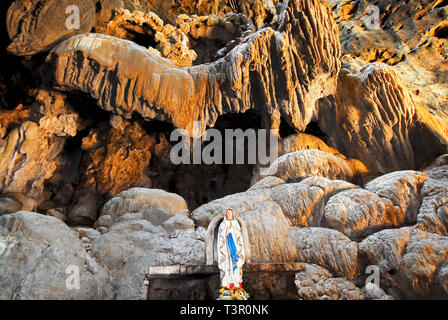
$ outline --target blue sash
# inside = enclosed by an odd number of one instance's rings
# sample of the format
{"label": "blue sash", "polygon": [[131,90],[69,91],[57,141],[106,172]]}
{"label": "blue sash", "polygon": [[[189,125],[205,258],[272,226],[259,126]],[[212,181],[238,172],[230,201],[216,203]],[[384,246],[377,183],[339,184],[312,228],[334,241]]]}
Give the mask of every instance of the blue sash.
{"label": "blue sash", "polygon": [[231,258],[233,271],[235,271],[237,268],[237,264],[239,256],[238,256],[235,244],[233,238],[232,233],[229,233],[227,236],[227,244],[230,251]]}

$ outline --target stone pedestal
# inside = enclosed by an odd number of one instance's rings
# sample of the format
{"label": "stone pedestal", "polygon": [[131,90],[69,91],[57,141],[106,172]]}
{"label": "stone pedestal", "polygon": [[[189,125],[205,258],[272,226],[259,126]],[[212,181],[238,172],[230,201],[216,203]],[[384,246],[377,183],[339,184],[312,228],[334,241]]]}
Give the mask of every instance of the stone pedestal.
{"label": "stone pedestal", "polygon": [[[154,266],[150,267],[146,276],[148,290],[147,291],[147,300],[162,300],[166,299],[183,300],[189,300],[216,299],[220,288],[219,270],[217,265],[189,266],[178,266]],[[243,285],[245,289],[250,295],[252,299],[295,299],[297,296],[297,290],[294,283],[295,274],[305,268],[303,263],[292,262],[294,263],[245,264],[243,268]]]}

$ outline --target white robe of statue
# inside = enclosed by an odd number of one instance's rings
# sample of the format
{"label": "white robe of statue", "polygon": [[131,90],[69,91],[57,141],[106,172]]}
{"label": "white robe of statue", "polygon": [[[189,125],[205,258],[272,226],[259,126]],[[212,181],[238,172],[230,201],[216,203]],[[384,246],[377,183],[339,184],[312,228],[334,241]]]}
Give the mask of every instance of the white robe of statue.
{"label": "white robe of statue", "polygon": [[[230,288],[231,282],[235,288],[239,287],[242,282],[242,270],[245,260],[245,255],[242,235],[240,225],[236,219],[232,220],[224,219],[220,225],[218,231],[218,239],[217,243],[218,255],[218,266],[220,270],[221,282],[221,286]],[[236,263],[232,263],[230,238],[233,239],[234,249],[234,254],[233,256]]]}

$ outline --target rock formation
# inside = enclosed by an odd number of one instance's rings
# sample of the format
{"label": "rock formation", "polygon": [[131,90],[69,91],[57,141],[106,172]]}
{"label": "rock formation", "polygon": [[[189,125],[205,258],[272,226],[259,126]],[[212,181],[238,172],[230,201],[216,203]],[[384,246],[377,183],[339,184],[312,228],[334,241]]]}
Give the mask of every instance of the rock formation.
{"label": "rock formation", "polygon": [[[224,57],[209,64],[181,68],[171,61],[163,58],[132,42],[97,34],[79,35],[61,43],[53,49],[48,57],[43,73],[49,84],[64,90],[77,90],[87,93],[95,99],[100,107],[129,119],[134,112],[145,118],[171,122],[178,128],[193,130],[193,121],[201,121],[201,129],[214,124],[218,116],[229,113],[242,113],[252,108],[262,115],[266,123],[278,128],[281,117],[297,130],[303,130],[312,118],[317,100],[334,92],[340,64],[339,60],[340,50],[336,27],[329,10],[318,1],[288,1],[288,6],[283,8],[278,21],[275,25],[262,28],[246,37]],[[317,30],[327,30],[323,34]],[[275,69],[276,77],[272,74]]]}
{"label": "rock formation", "polygon": [[369,172],[362,163],[353,159],[346,159],[318,150],[313,149],[309,150],[302,150],[285,154],[274,162],[269,169],[266,175],[273,175],[278,177],[287,182],[294,182],[302,180],[307,177],[312,176],[322,176],[327,177],[333,180],[339,180],[352,181],[357,180],[361,181],[363,175]]}
{"label": "rock formation", "polygon": [[[355,158],[363,162],[371,171],[382,174],[403,169],[419,169],[438,156],[446,152],[447,146],[447,131],[443,123],[429,115],[428,111],[415,103],[413,95],[402,82],[400,76],[392,69],[383,63],[374,63],[366,66],[358,74],[350,74],[347,70],[342,70],[339,76],[338,91],[334,100],[323,100],[318,122],[323,131],[331,137],[333,146],[347,156]],[[425,140],[425,148],[420,144]]]}
{"label": "rock formation", "polygon": [[[332,8],[335,19],[339,25],[342,45],[344,66],[355,72],[359,71],[366,63],[380,61],[394,66],[395,70],[402,76],[404,82],[415,95],[415,100],[426,107],[433,114],[445,119],[447,115],[447,89],[444,85],[447,73],[446,62],[447,52],[446,2],[437,0],[383,1],[374,3],[363,0],[344,1],[332,0],[328,3]],[[378,28],[374,26],[368,27],[375,18],[374,8],[369,10],[368,5],[376,5],[378,9]]]}
{"label": "rock formation", "polygon": [[[19,211],[13,214],[4,215],[0,217],[0,266],[2,270],[0,277],[0,281],[2,288],[0,299],[86,299],[105,299],[110,297],[109,279],[105,270],[86,251],[78,239],[77,234],[57,218],[31,212]],[[67,290],[66,285],[67,274],[74,271],[65,272],[70,265],[77,266],[82,280],[78,290]]]}
{"label": "rock formation", "polygon": [[295,282],[297,286],[299,299],[308,300],[362,300],[364,297],[361,290],[358,288],[351,282],[342,278],[336,278],[326,269],[314,264],[306,264],[305,270],[296,274],[296,278]]}
{"label": "rock formation", "polygon": [[393,230],[384,230],[365,239],[359,246],[360,253],[365,255],[370,263],[379,266],[381,273],[381,278],[385,286],[392,287],[395,296],[399,298],[420,298],[429,296],[436,297],[445,297],[447,293],[445,270],[446,258],[446,244],[447,238],[426,232],[410,227]]}
{"label": "rock formation", "polygon": [[[259,296],[304,299],[419,299],[448,297],[448,140],[446,67],[447,53],[447,1],[383,1],[377,4],[380,29],[372,29],[372,3],[365,0],[265,0],[158,1],[102,0],[95,1],[15,0],[1,16],[0,41],[8,51],[0,55],[5,62],[0,67],[0,288],[0,299],[145,299],[147,290],[143,281],[149,266],[203,266],[206,262],[207,226],[229,207],[234,209],[249,242],[247,264],[298,263],[304,266],[293,278],[262,275],[256,286]],[[176,142],[169,139],[176,128],[195,137],[212,129],[224,134],[227,129],[272,129],[278,139],[278,158],[265,168],[260,159],[256,164],[174,164],[170,156]],[[190,298],[204,298],[216,288],[216,277],[205,280],[189,280],[179,289],[160,281],[160,297],[170,297],[180,290],[190,293]],[[67,290],[66,283],[68,266],[78,266],[82,281],[80,290]],[[368,268],[378,268],[379,283],[368,283]],[[248,150],[252,140],[232,150]]]}
{"label": "rock formation", "polygon": [[[7,19],[7,26],[8,34],[12,41],[8,48],[8,52],[19,55],[31,55],[48,50],[61,41],[79,33],[89,32],[95,23],[96,17],[95,13],[96,9],[94,0],[84,1],[73,1],[69,0],[59,1],[50,0],[38,1],[16,1],[12,3],[8,10]],[[68,14],[73,14],[78,15],[77,21],[69,19]]]}
{"label": "rock formation", "polygon": [[119,299],[144,299],[146,295],[146,288],[142,281],[149,266],[154,265],[199,265],[205,263],[205,256],[204,237],[205,229],[201,228],[195,230],[193,221],[188,217],[188,210],[184,199],[177,195],[168,193],[162,190],[151,190],[134,188],[124,192],[107,202],[103,209],[102,214],[97,221],[98,229],[102,231],[103,235],[95,239],[91,244],[93,257],[109,271],[115,296]]}

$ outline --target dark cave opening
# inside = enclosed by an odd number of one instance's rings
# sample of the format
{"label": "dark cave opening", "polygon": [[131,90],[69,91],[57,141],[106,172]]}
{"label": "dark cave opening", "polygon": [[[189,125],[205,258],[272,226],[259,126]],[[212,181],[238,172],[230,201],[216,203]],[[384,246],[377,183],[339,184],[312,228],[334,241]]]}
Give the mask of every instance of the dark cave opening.
{"label": "dark cave opening", "polygon": [[398,272],[398,270],[396,269],[389,269],[391,270],[387,271],[391,276],[392,274],[392,276],[397,274]]}
{"label": "dark cave opening", "polygon": [[269,25],[272,21],[274,17],[274,14],[268,11],[266,11],[266,16],[263,20],[263,22],[265,25]]}
{"label": "dark cave opening", "polygon": [[13,110],[20,104],[29,105],[34,102],[35,89],[39,87],[40,81],[38,70],[38,66],[42,64],[47,54],[38,54],[31,57],[20,57],[8,53],[6,49],[11,42],[8,35],[6,24],[7,19],[6,17],[9,6],[13,1],[10,0],[6,1],[2,1],[0,9],[0,61],[0,109]]}
{"label": "dark cave opening", "polygon": [[287,122],[283,116],[282,116],[280,121],[279,134],[282,139],[294,134],[297,133],[295,129]]}
{"label": "dark cave opening", "polygon": [[154,120],[144,120],[141,116],[137,115],[134,115],[131,121],[138,121],[142,127],[148,135],[152,135],[163,134],[169,143],[170,141],[170,136],[173,130],[175,130],[175,129],[174,125],[166,121]]}
{"label": "dark cave opening", "polygon": [[96,105],[96,100],[81,92],[73,92],[66,96],[66,103],[76,111],[80,118],[81,126],[75,136],[65,138],[64,144],[61,152],[58,157],[59,159],[59,165],[51,178],[45,181],[44,188],[45,192],[51,196],[41,203],[38,208],[40,212],[45,212],[50,209],[61,208],[67,213],[75,200],[76,191],[81,188],[80,184],[82,180],[82,166],[85,153],[82,149],[83,139],[88,136],[91,130],[103,123],[108,123],[110,118],[110,113]]}
{"label": "dark cave opening", "polygon": [[433,7],[433,9],[440,8],[447,6],[448,6],[448,0],[443,0],[441,1]]}
{"label": "dark cave opening", "polygon": [[51,195],[49,197],[39,204],[38,211],[41,212],[46,212],[51,209],[58,208],[62,208],[63,211],[68,212],[68,208],[72,203],[75,190],[79,183],[80,179],[80,168],[81,168],[83,152],[81,148],[82,140],[87,134],[89,130],[85,129],[84,131],[78,132],[76,136],[67,138],[66,139],[62,150],[58,157],[59,159],[59,166],[50,179],[45,181],[44,188],[46,194]]}
{"label": "dark cave opening", "polygon": [[[243,133],[250,129],[256,130],[261,129],[262,125],[261,126],[262,121],[260,116],[255,110],[249,110],[244,113],[232,113],[219,116],[214,125],[213,129],[219,130],[223,138],[222,151],[223,149],[222,156],[223,156],[222,161],[223,165],[226,166],[225,161],[226,142],[224,140],[226,130],[237,130],[239,129],[243,131]],[[248,143],[249,143],[246,139],[244,142],[244,148],[245,154],[244,163],[248,163]],[[204,147],[205,146],[213,141],[209,141],[204,143]],[[236,161],[235,155],[234,151],[234,161]],[[235,139],[233,142],[236,143]]]}
{"label": "dark cave opening", "polygon": [[317,122],[313,121],[311,121],[307,126],[306,131],[305,129],[304,133],[315,136],[316,137],[320,139],[326,143],[328,143],[328,135],[322,131]]}
{"label": "dark cave opening", "polygon": [[[196,52],[197,56],[196,60],[193,63],[193,65],[198,65],[215,61],[216,60],[221,57],[221,52],[218,56],[218,52],[222,49],[226,48],[226,53],[237,44],[237,40],[240,36],[240,31],[233,33],[227,30],[222,21],[221,22],[213,26],[211,30],[207,32],[207,35],[194,36],[191,34],[188,35],[189,38],[190,48]],[[198,24],[191,28],[200,28],[202,27]]]}
{"label": "dark cave opening", "polygon": [[229,129],[244,129],[242,130],[251,129],[261,129],[261,117],[255,110],[249,110],[243,113],[232,113],[221,115],[218,117],[213,128],[220,130]]}
{"label": "dark cave opening", "polygon": [[79,183],[79,171],[81,164],[82,157],[83,153],[81,147],[83,138],[89,133],[89,129],[85,129],[77,134],[75,137],[71,137],[66,139],[63,150],[61,154],[63,164],[59,169],[58,167],[57,176],[60,177],[60,184],[70,183],[75,185]]}
{"label": "dark cave opening", "polygon": [[[193,210],[205,203],[225,196],[231,194],[244,191],[249,188],[254,165],[247,163],[248,151],[247,153],[248,143],[247,139],[244,140],[244,151],[245,157],[244,164],[225,164],[225,152],[226,148],[224,138],[226,129],[240,129],[244,132],[248,129],[257,129],[261,128],[261,117],[255,112],[251,110],[244,113],[222,115],[218,117],[213,128],[219,131],[223,138],[221,163],[207,164],[203,163],[199,164],[185,164],[175,165],[170,162],[168,153],[175,142],[170,144],[168,148],[163,151],[159,148],[158,152],[154,153],[149,170],[155,173],[152,177],[152,188],[158,188],[181,195],[187,202],[189,209]],[[171,128],[162,122],[157,125],[162,130],[169,141],[169,129]],[[202,150],[214,140],[200,144]],[[236,152],[234,148],[233,153],[235,157]]]}
{"label": "dark cave opening", "polygon": [[409,137],[415,156],[415,167],[409,169],[422,170],[440,156],[446,153],[446,144],[442,140],[437,138],[433,133],[432,129],[426,124],[422,123],[417,123],[409,133]]}
{"label": "dark cave opening", "polygon": [[[158,43],[155,39],[155,35],[156,31],[152,30],[154,29],[146,23],[144,23],[141,25],[131,21],[129,21],[122,24],[119,29],[122,31],[115,34],[110,34],[120,38],[128,40],[146,48],[151,47],[155,49]],[[92,29],[96,30],[97,26]]]}
{"label": "dark cave opening", "polygon": [[448,26],[444,26],[446,27],[441,27],[437,28],[434,32],[434,36],[438,38],[448,39]]}
{"label": "dark cave opening", "polygon": [[100,13],[102,8],[101,3],[101,1],[97,1],[95,4],[95,11],[96,13]]}
{"label": "dark cave opening", "polygon": [[228,42],[221,40],[217,39],[215,40],[203,38],[199,38],[195,39],[194,38],[190,38],[191,49],[195,51],[197,55],[196,59],[193,63],[193,65],[200,65],[206,63],[212,62],[216,60],[218,51],[226,46]]}
{"label": "dark cave opening", "polygon": [[92,98],[86,94],[81,92],[71,92],[66,99],[67,103],[74,108],[81,118],[86,122],[86,126],[90,127],[105,121],[109,121],[111,113],[105,110],[98,106],[96,100]]}
{"label": "dark cave opening", "polygon": [[179,192],[176,187],[176,180],[174,178],[169,181],[169,183],[168,190],[166,191],[173,193],[177,193]]}
{"label": "dark cave opening", "polygon": [[[127,39],[132,41],[143,47],[147,48],[151,47],[156,49],[157,43],[155,40],[154,35],[151,34],[151,31],[147,31],[146,33],[141,33],[128,30],[128,37]],[[144,29],[148,29],[150,28],[146,28]]]}

